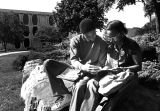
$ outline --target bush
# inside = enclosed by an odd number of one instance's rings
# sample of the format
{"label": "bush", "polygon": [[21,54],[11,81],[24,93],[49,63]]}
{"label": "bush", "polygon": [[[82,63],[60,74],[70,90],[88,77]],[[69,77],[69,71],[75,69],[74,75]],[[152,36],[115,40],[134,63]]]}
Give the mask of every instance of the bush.
{"label": "bush", "polygon": [[20,55],[14,60],[12,66],[14,67],[12,68],[19,71],[22,70],[26,62],[30,60],[41,59],[43,62],[46,58],[46,57],[43,53],[35,52],[31,51],[28,55]]}
{"label": "bush", "polygon": [[136,36],[131,38],[136,41],[139,45],[144,46],[152,46],[153,45],[158,46],[159,41],[158,40],[160,36],[160,34],[158,37],[156,33],[147,33],[145,34],[141,35],[143,36]]}
{"label": "bush", "polygon": [[30,55],[26,55],[28,56],[28,62],[30,60],[41,59],[43,62],[46,58],[46,55],[44,53],[32,51],[28,54]]}
{"label": "bush", "polygon": [[24,55],[19,55],[13,63],[13,69],[15,69],[19,71],[20,70],[22,70],[25,64],[28,59],[28,57]]}
{"label": "bush", "polygon": [[49,54],[45,55],[48,56],[45,58],[49,59],[60,60],[65,60],[69,58],[69,51],[65,50],[57,50],[53,51]]}
{"label": "bush", "polygon": [[59,61],[61,61],[65,62],[70,63],[69,56],[69,43],[70,41],[66,39],[66,40],[63,41],[63,43],[60,43],[55,45],[51,47],[47,47],[40,50],[31,51],[28,55],[21,55],[17,57],[13,63],[13,68],[19,71],[23,69],[24,66],[26,61],[34,60],[37,59],[41,59],[43,61],[47,59],[53,59]]}
{"label": "bush", "polygon": [[160,63],[159,63],[148,61],[144,62],[142,64],[142,71],[139,71],[138,74],[139,82],[145,86],[151,89],[157,89],[159,88],[160,80],[160,74],[159,76],[160,72]]}
{"label": "bush", "polygon": [[141,28],[135,27],[133,28],[128,29],[128,33],[127,36],[130,37],[134,37],[138,35],[142,35],[143,34],[143,30]]}

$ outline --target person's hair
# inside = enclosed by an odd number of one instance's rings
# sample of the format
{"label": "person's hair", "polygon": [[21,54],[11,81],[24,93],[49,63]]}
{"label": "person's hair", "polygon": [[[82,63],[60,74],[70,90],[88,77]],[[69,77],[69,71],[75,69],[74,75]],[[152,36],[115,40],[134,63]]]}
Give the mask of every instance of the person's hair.
{"label": "person's hair", "polygon": [[91,19],[87,18],[84,19],[80,22],[79,27],[81,33],[86,33],[95,29],[95,25],[93,21]]}
{"label": "person's hair", "polygon": [[109,30],[114,30],[119,32],[123,32],[125,34],[129,33],[128,32],[127,28],[125,27],[124,23],[120,22],[122,21],[116,20],[112,20],[114,21],[111,21],[107,24],[106,29]]}

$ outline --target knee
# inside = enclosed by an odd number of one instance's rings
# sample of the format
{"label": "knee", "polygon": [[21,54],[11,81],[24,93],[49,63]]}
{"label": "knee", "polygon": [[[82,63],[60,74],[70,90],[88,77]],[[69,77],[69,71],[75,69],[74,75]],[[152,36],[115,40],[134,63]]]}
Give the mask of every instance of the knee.
{"label": "knee", "polygon": [[[44,71],[56,69],[58,70],[60,68],[59,63],[59,62],[52,59],[48,59],[43,62]],[[57,66],[58,66],[58,67],[57,68]]]}
{"label": "knee", "polygon": [[43,66],[46,67],[50,65],[48,64],[50,64],[52,60],[50,59],[48,59],[43,62]]}
{"label": "knee", "polygon": [[62,62],[60,62],[52,59],[48,59],[46,60],[45,60],[43,64],[44,68],[51,70],[55,69],[57,72],[61,71],[67,68],[68,67],[70,66]]}
{"label": "knee", "polygon": [[49,65],[50,59],[48,59],[44,61],[43,64],[43,71],[46,72],[47,72],[47,68]]}
{"label": "knee", "polygon": [[92,79],[88,81],[87,84],[87,88],[91,90],[97,90],[99,86],[98,81],[94,79]]}
{"label": "knee", "polygon": [[75,89],[79,90],[83,87],[86,86],[79,82],[77,83],[76,83],[74,87],[75,87]]}

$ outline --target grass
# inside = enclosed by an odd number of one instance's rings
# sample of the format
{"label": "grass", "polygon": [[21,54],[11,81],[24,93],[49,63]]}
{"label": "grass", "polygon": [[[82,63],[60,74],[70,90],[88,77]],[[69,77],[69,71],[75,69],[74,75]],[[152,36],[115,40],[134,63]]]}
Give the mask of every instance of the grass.
{"label": "grass", "polygon": [[24,103],[22,99],[20,97],[20,89],[22,84],[21,80],[22,82],[22,73],[18,71],[13,70],[12,66],[12,62],[16,59],[15,58],[19,56],[19,54],[10,54],[12,55],[8,55],[0,57],[0,78],[1,76],[0,81],[0,111],[23,111],[24,109]]}

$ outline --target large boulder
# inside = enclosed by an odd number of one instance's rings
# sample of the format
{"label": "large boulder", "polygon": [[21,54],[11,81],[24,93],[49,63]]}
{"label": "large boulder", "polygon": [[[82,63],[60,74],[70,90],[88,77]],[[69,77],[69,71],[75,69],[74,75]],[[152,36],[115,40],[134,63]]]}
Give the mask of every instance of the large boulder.
{"label": "large boulder", "polygon": [[[49,80],[47,74],[44,72],[42,62],[40,59],[36,59],[38,60],[33,60],[26,62],[26,63],[23,70],[23,77],[22,79],[23,83],[21,89],[21,96],[24,100],[25,102],[25,106],[24,111],[32,111],[38,108],[41,109],[47,107],[52,104],[53,104],[52,102],[53,96]],[[44,111],[45,110],[38,110],[40,111]],[[42,106],[40,107],[39,105],[40,105]],[[42,103],[40,104],[38,103]],[[43,107],[42,105],[43,103]]]}
{"label": "large boulder", "polygon": [[108,111],[160,111],[160,91],[152,90],[140,85],[139,83],[138,85],[137,85],[133,88],[132,89],[128,89],[128,91],[122,94],[121,97],[118,98],[118,100],[116,100],[116,102],[107,107],[107,104],[106,107],[101,111],[107,111],[108,107],[113,108]]}
{"label": "large boulder", "polygon": [[34,70],[36,66],[42,64],[42,60],[41,59],[37,59],[35,60],[27,61],[24,66],[23,71],[22,69],[23,74],[22,83],[24,83],[27,79],[32,71]]}
{"label": "large boulder", "polygon": [[[42,108],[52,104],[52,98],[53,96],[50,84],[48,77],[44,71],[43,70],[43,65],[36,65],[29,69],[31,70],[27,69],[27,73],[24,74],[25,79],[27,75],[27,80],[26,78],[24,82],[23,80],[23,84],[21,90],[21,96],[24,100],[25,102],[25,106],[24,111],[31,111],[37,108],[39,104],[38,104],[40,100],[42,100],[41,104],[43,101],[43,106]],[[36,67],[33,70],[31,69],[34,67]],[[39,111],[43,111],[45,110],[41,110]],[[35,64],[36,64],[35,62],[34,66]]]}
{"label": "large boulder", "polygon": [[[25,102],[25,106],[24,111],[47,111],[51,110],[52,106],[56,103],[57,99],[57,97],[52,93],[51,84],[49,79],[50,79],[44,69],[44,65],[43,65],[41,60],[39,59],[35,60],[34,60],[26,62],[26,63],[23,70],[23,80],[22,78],[23,83],[21,89],[21,96],[24,100]],[[73,82],[69,82],[68,80],[63,80],[66,87],[71,91],[71,87],[72,89]],[[63,79],[65,74],[68,74],[68,70],[66,69],[64,72],[63,71],[59,77]],[[70,79],[70,77],[74,78],[71,76],[69,76]],[[69,93],[68,96],[71,96]],[[54,69],[57,70],[59,69]],[[69,103],[68,104],[69,106]]]}

